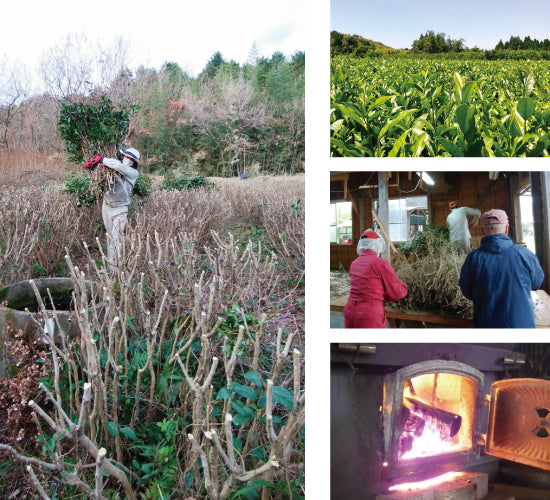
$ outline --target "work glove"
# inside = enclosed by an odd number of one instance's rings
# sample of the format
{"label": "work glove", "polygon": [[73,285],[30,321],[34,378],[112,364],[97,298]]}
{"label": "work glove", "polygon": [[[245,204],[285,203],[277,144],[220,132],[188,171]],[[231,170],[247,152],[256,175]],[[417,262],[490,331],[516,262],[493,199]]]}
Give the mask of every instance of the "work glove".
{"label": "work glove", "polygon": [[103,158],[102,156],[97,155],[95,156],[84,163],[84,168],[92,168],[98,164],[102,162]]}

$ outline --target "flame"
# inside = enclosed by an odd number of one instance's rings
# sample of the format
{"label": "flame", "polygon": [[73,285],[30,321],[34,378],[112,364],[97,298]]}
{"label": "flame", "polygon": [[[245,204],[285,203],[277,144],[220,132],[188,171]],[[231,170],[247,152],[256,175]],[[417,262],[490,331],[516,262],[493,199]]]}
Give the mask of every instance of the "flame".
{"label": "flame", "polygon": [[438,433],[426,426],[421,436],[416,437],[412,443],[412,448],[401,455],[400,459],[410,459],[434,455],[456,451],[462,449],[460,445],[447,440],[442,440]]}
{"label": "flame", "polygon": [[460,475],[460,472],[449,472],[423,481],[404,483],[392,486],[388,489],[391,491],[402,491],[419,490],[428,488],[433,487],[450,480],[454,479]]}

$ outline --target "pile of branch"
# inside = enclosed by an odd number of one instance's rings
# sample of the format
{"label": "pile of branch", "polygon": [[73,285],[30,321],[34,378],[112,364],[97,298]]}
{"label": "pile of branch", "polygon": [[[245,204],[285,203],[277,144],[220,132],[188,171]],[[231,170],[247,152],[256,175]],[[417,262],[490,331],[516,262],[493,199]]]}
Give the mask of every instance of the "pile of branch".
{"label": "pile of branch", "polygon": [[[398,254],[393,263],[396,273],[400,280],[407,284],[408,288],[407,296],[398,302],[398,307],[408,310],[442,312],[467,317],[472,315],[472,303],[462,293],[459,286],[459,277],[464,260],[464,256],[453,252],[444,232],[436,231],[426,231],[422,238],[421,244],[417,245],[416,252]],[[406,249],[411,249],[409,244]]]}

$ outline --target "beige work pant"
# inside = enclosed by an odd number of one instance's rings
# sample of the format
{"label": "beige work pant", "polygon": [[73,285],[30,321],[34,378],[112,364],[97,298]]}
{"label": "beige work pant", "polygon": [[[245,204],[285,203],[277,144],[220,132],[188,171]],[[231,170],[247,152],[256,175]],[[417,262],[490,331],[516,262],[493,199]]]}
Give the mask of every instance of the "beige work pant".
{"label": "beige work pant", "polygon": [[470,240],[469,240],[463,239],[465,240],[461,240],[451,241],[451,249],[455,252],[459,254],[465,254],[469,253],[471,247],[470,242]]}
{"label": "beige work pant", "polygon": [[108,255],[107,255],[110,266],[116,266],[118,263],[122,253],[122,240],[127,222],[128,206],[116,207],[110,207],[104,203],[102,209],[102,214],[105,227],[107,234],[107,245]]}

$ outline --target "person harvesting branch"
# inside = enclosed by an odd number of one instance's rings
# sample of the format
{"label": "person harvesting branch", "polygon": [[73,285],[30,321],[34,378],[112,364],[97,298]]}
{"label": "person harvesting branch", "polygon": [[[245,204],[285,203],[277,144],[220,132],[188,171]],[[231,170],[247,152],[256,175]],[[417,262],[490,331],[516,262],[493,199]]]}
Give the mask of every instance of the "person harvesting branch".
{"label": "person harvesting branch", "polygon": [[134,148],[119,150],[122,155],[122,161],[97,155],[85,162],[84,168],[94,168],[101,163],[113,172],[112,180],[106,184],[102,208],[102,215],[107,235],[108,262],[110,266],[116,266],[121,256],[123,234],[127,224],[127,216],[132,192],[138,177],[138,168],[141,156],[138,150]]}

